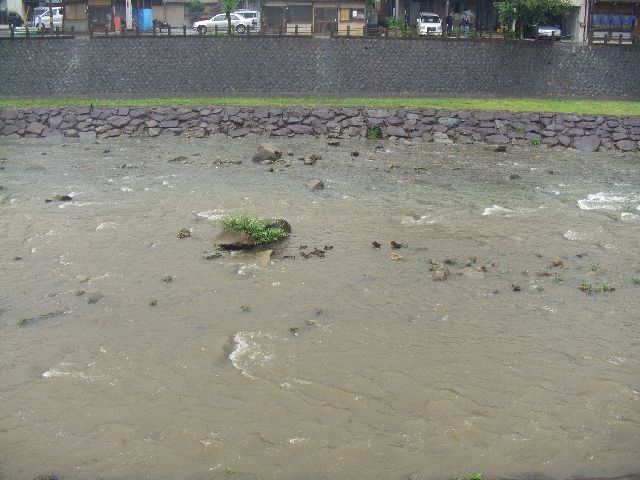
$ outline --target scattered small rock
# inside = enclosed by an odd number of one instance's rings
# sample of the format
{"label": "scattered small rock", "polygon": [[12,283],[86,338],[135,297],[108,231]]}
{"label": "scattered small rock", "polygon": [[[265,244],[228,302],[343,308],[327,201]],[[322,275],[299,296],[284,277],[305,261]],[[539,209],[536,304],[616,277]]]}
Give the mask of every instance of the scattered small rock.
{"label": "scattered small rock", "polygon": [[163,282],[167,283],[171,283],[173,281],[173,277],[170,275],[165,275],[162,279]]}
{"label": "scattered small rock", "polygon": [[392,248],[395,249],[399,249],[405,246],[404,244],[396,242],[393,239],[390,243]]}
{"label": "scattered small rock", "polygon": [[433,280],[438,281],[444,281],[448,278],[449,274],[449,268],[445,265],[443,264],[438,266],[433,275]]}
{"label": "scattered small rock", "polygon": [[510,174],[509,177],[509,179],[514,180],[521,179],[521,176],[518,174]]}
{"label": "scattered small rock", "polygon": [[93,293],[87,297],[87,303],[90,304],[95,304],[100,301],[103,297],[104,296],[98,293]]}
{"label": "scattered small rock", "polygon": [[512,284],[511,287],[512,291],[516,292],[520,292],[521,291],[521,287],[517,284]]}
{"label": "scattered small rock", "polygon": [[328,251],[333,249],[334,247],[331,245],[325,245],[324,248],[325,251]]}
{"label": "scattered small rock", "polygon": [[352,151],[351,154],[352,157],[358,157],[360,155],[359,151]]}
{"label": "scattered small rock", "polygon": [[150,303],[150,306],[156,306],[158,304],[158,300],[157,299],[153,299]]}
{"label": "scattered small rock", "polygon": [[219,250],[216,250],[212,251],[207,251],[204,256],[205,260],[212,260],[216,258],[218,258],[223,255],[222,254]]}
{"label": "scattered small rock", "polygon": [[378,249],[382,246],[381,245],[379,242],[375,241],[373,241],[372,244],[373,247],[377,249]]}
{"label": "scattered small rock", "polygon": [[289,327],[289,331],[292,335],[296,336],[299,336],[300,331],[299,328],[295,327],[291,327],[290,329]]}
{"label": "scattered small rock", "polygon": [[32,480],[58,480],[58,478],[56,475],[52,474],[42,474],[37,476]]}
{"label": "scattered small rock", "polygon": [[477,259],[477,257],[473,256],[474,257],[469,257],[468,261],[466,262],[466,266],[469,267],[476,263]]}
{"label": "scattered small rock", "polygon": [[72,199],[74,198],[67,194],[59,194],[55,195],[54,199],[61,202],[64,202],[74,200]]}
{"label": "scattered small rock", "polygon": [[103,153],[105,154],[110,153],[110,149],[103,149],[102,152]]}
{"label": "scattered small rock", "polygon": [[335,140],[332,140],[327,142],[327,145],[335,147],[340,146],[340,142]]}
{"label": "scattered small rock", "polygon": [[178,233],[178,237],[182,239],[182,238],[186,238],[191,236],[191,232],[190,230],[186,228],[182,228]]}
{"label": "scattered small rock", "polygon": [[390,259],[395,261],[403,259],[404,257],[400,255],[395,253],[391,253],[390,255]]}
{"label": "scattered small rock", "polygon": [[325,252],[326,251],[317,249],[317,247],[314,247],[313,251],[307,253],[303,252],[300,253],[303,258],[309,258],[313,256],[324,258],[325,256]]}
{"label": "scattered small rock", "polygon": [[19,261],[23,259],[22,258],[21,256],[15,256],[14,259],[15,261]]}
{"label": "scattered small rock", "polygon": [[556,257],[553,261],[553,266],[556,267],[562,267],[564,264],[562,260],[560,258]]}
{"label": "scattered small rock", "polygon": [[180,155],[169,160],[169,162],[185,162],[189,159],[186,156]]}
{"label": "scattered small rock", "polygon": [[505,145],[499,145],[494,148],[494,152],[501,153],[503,153],[507,151],[507,146]]}

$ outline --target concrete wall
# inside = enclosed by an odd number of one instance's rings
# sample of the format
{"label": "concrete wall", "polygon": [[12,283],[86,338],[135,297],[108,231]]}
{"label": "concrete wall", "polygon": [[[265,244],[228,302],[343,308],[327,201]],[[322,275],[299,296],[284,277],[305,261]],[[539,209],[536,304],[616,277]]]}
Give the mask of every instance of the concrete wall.
{"label": "concrete wall", "polygon": [[202,96],[259,94],[309,96],[415,96],[584,97],[640,100],[640,48],[633,46],[580,45],[567,43],[402,39],[391,38],[345,39],[255,37],[189,37],[92,38],[32,40],[18,39],[0,41],[0,96],[34,97],[67,96],[125,97],[129,96],[196,95]]}

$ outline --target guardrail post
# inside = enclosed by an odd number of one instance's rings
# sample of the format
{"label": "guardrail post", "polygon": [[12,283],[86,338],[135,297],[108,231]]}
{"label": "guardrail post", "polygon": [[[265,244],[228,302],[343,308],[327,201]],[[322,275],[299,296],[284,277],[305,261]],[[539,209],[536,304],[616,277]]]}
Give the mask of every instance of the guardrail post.
{"label": "guardrail post", "polygon": [[283,32],[282,26],[283,25],[279,25],[279,36],[282,36],[282,30]]}
{"label": "guardrail post", "polygon": [[350,37],[351,36],[350,27],[351,29],[350,25],[347,25],[347,37]]}
{"label": "guardrail post", "polygon": [[622,36],[622,34],[619,34],[618,42],[621,46],[622,43],[623,34]]}
{"label": "guardrail post", "polygon": [[186,31],[186,25],[183,24],[183,36],[187,37],[185,36],[187,35],[186,33],[187,29]]}
{"label": "guardrail post", "polygon": [[105,25],[105,36],[108,36],[109,30],[109,29],[108,25]]}
{"label": "guardrail post", "polygon": [[295,36],[298,36],[298,24],[296,24],[295,27]]}
{"label": "guardrail post", "polygon": [[156,24],[154,21],[152,28],[152,34],[155,38],[156,34]]}
{"label": "guardrail post", "polygon": [[214,35],[216,35],[217,37],[218,33],[218,25],[214,25]]}
{"label": "guardrail post", "polygon": [[13,40],[14,36],[14,27],[12,23],[10,26],[10,36]]}

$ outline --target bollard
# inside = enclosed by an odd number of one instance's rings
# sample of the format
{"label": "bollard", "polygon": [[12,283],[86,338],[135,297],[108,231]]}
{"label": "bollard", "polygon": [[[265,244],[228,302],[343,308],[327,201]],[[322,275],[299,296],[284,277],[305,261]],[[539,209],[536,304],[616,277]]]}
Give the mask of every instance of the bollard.
{"label": "bollard", "polygon": [[44,26],[43,26],[40,31],[40,34],[43,39],[45,35],[45,30]]}
{"label": "bollard", "polygon": [[350,37],[350,25],[347,25],[347,37]]}
{"label": "bollard", "polygon": [[363,37],[366,37],[367,31],[367,27],[365,26],[367,25],[363,26],[363,31],[362,33]]}
{"label": "bollard", "polygon": [[218,25],[216,25],[218,24],[214,25],[214,35],[216,35],[217,37],[218,33]]}
{"label": "bollard", "polygon": [[623,36],[622,34],[619,34],[618,44],[620,45],[622,44],[622,40]]}
{"label": "bollard", "polygon": [[25,35],[28,40],[29,38],[29,30],[28,26],[25,26]]}
{"label": "bollard", "polygon": [[60,29],[61,28],[57,27],[55,29],[55,36],[58,37],[60,36]]}
{"label": "bollard", "polygon": [[168,36],[171,36],[171,27],[169,24],[167,29],[168,33]]}
{"label": "bollard", "polygon": [[10,26],[10,36],[13,40],[14,36],[14,27],[12,23]]}
{"label": "bollard", "polygon": [[156,34],[156,24],[154,21],[152,28],[152,34],[155,38]]}
{"label": "bollard", "polygon": [[298,29],[299,27],[297,23],[295,26],[295,36],[298,36]]}
{"label": "bollard", "polygon": [[186,25],[183,24],[183,36],[185,36],[186,38],[187,32],[186,34],[187,29],[186,31]]}
{"label": "bollard", "polygon": [[125,26],[123,23],[120,27],[120,32],[122,36],[125,36],[126,33]]}
{"label": "bollard", "polygon": [[105,25],[105,36],[108,36],[109,32],[109,29],[108,25]]}
{"label": "bollard", "polygon": [[282,36],[282,25],[280,25],[279,28],[279,36]]}

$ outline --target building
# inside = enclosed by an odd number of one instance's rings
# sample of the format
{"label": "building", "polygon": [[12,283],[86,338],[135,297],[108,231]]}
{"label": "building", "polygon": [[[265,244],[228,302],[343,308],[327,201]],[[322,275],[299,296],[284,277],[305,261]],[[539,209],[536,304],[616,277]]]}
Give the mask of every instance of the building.
{"label": "building", "polygon": [[640,2],[637,0],[589,0],[589,34],[595,38],[602,38],[605,34],[613,40],[619,39],[621,35],[627,41],[640,37]]}
{"label": "building", "polygon": [[298,34],[321,36],[328,36],[333,34],[344,35],[362,35],[365,24],[365,0],[262,0],[261,18],[265,33],[281,33],[294,34],[297,30]]}

